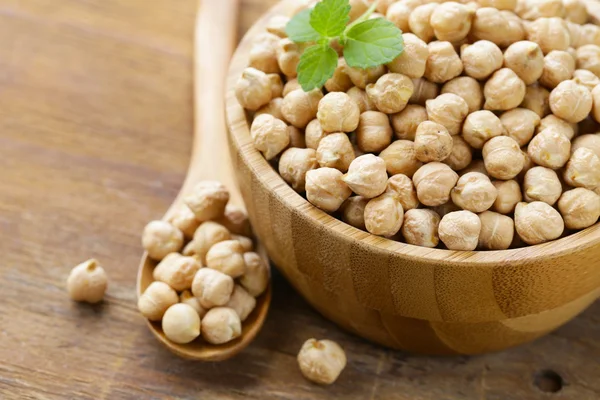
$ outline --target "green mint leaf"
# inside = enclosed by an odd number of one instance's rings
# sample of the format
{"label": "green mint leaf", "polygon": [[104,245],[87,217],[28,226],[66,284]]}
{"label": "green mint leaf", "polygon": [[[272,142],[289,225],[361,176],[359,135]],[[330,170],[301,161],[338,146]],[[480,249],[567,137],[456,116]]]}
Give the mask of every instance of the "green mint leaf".
{"label": "green mint leaf", "polygon": [[307,9],[297,14],[290,20],[286,26],[286,33],[291,40],[297,43],[311,42],[319,40],[322,36],[310,25],[311,10]]}
{"label": "green mint leaf", "polygon": [[297,69],[298,75],[298,81],[305,92],[311,91],[316,88],[321,88],[328,79],[332,77],[337,66],[338,62],[338,55],[332,48],[327,45],[315,45],[306,49],[302,55]]}
{"label": "green mint leaf", "polygon": [[378,66],[390,62],[400,55],[404,49],[404,45],[401,31],[391,22],[382,18],[377,18],[362,22],[350,28],[346,34],[344,48],[344,58],[349,66],[364,69]]}
{"label": "green mint leaf", "polygon": [[349,0],[324,0],[316,4],[310,15],[310,25],[323,36],[330,38],[337,37],[343,33],[350,18],[349,15],[350,9]]}

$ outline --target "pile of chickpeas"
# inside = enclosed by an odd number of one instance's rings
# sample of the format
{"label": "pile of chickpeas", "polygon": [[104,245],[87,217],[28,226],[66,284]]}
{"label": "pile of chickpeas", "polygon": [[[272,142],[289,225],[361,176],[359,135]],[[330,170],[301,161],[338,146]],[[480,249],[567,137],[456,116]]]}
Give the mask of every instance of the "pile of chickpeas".
{"label": "pile of chickpeas", "polygon": [[253,249],[253,242],[250,238],[250,228],[245,211],[233,205],[228,205],[229,193],[225,186],[215,181],[205,181],[198,184],[190,194],[184,198],[184,202],[167,221],[152,221],[144,229],[142,243],[150,258],[159,262],[153,272],[154,280],[139,298],[138,309],[150,321],[161,321],[164,334],[171,341],[182,344],[188,343],[200,337],[210,344],[223,344],[241,336],[243,322],[252,312],[256,305],[256,298],[266,290],[269,282],[269,269],[265,262]]}
{"label": "pile of chickpeas", "polygon": [[[238,101],[250,113],[253,143],[290,186],[318,208],[335,215],[356,228],[418,246],[456,250],[499,250],[543,243],[596,224],[600,214],[600,27],[588,23],[586,5],[580,0],[493,0],[434,2],[427,0],[379,1],[375,17],[386,17],[403,31],[404,53],[388,64],[366,70],[348,67],[340,55],[338,67],[323,89],[304,92],[297,82],[296,69],[305,45],[293,43],[284,33],[288,17],[274,17],[268,24],[267,31],[257,36],[250,52],[249,62],[235,88]],[[351,0],[351,18],[356,18],[368,8],[372,0]]]}

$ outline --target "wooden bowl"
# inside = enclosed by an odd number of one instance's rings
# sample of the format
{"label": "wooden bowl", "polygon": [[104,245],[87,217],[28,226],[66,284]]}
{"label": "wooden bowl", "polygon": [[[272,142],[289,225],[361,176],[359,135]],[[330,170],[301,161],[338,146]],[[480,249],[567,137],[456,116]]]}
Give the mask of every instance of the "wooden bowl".
{"label": "wooden bowl", "polygon": [[239,184],[254,228],[273,262],[305,299],[322,314],[342,327],[365,338],[389,347],[426,354],[474,354],[500,350],[533,340],[559,327],[581,312],[600,296],[600,224],[551,243],[505,251],[469,252],[422,248],[378,237],[352,227],[314,207],[287,185],[254,147],[249,132],[249,120],[234,96],[234,86],[247,64],[252,38],[263,31],[269,18],[275,15],[289,15],[295,0],[285,0],[277,5],[252,27],[239,46],[231,64],[228,78],[226,107],[231,153]]}

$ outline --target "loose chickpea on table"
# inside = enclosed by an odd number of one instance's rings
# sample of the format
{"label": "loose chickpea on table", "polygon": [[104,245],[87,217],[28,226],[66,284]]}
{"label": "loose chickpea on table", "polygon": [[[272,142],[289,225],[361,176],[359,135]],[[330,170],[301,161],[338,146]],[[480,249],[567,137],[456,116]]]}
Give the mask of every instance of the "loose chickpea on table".
{"label": "loose chickpea on table", "polygon": [[[281,70],[273,75],[273,51],[263,51],[264,62],[258,63],[259,52],[240,79],[236,93],[252,121],[266,121],[263,110],[274,118],[268,136],[256,146],[294,190],[320,209],[339,218],[358,229],[415,245],[460,250],[503,250],[527,244],[532,245],[559,238],[565,229],[584,229],[597,223],[594,198],[600,191],[600,85],[600,28],[589,23],[585,6],[578,0],[477,0],[469,2],[426,2],[419,0],[387,1],[373,18],[384,18],[403,31],[396,34],[405,42],[403,51],[379,65],[352,68],[339,45],[334,49],[340,57],[331,75],[320,88],[304,92],[297,76]],[[352,19],[368,10],[368,1],[350,1]],[[281,39],[264,36],[257,38],[257,47],[281,45]],[[577,192],[593,204],[588,209],[573,201]],[[292,125],[291,142],[282,133]],[[267,81],[271,82],[272,95],[267,99]],[[582,223],[573,222],[587,209]],[[264,107],[253,116],[257,106]],[[539,216],[545,215],[545,226]]]}

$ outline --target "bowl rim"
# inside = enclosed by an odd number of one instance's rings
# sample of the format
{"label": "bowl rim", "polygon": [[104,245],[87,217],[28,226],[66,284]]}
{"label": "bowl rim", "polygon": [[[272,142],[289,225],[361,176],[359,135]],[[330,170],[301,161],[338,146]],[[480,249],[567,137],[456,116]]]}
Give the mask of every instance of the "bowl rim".
{"label": "bowl rim", "polygon": [[246,68],[252,38],[263,31],[268,19],[276,15],[282,15],[281,10],[291,10],[297,7],[297,0],[283,0],[268,11],[252,25],[239,44],[230,63],[226,87],[225,118],[231,146],[235,146],[240,157],[257,177],[259,182],[272,192],[288,208],[301,213],[304,218],[312,224],[322,227],[329,233],[350,241],[359,241],[370,249],[421,262],[453,262],[465,265],[488,265],[492,266],[502,263],[518,262],[524,264],[542,259],[552,259],[576,251],[582,251],[591,247],[600,245],[600,223],[598,222],[591,227],[546,243],[514,249],[487,251],[463,251],[429,248],[408,244],[372,234],[354,227],[336,218],[313,205],[290,187],[254,146],[250,134],[250,128],[246,112],[239,103],[235,95],[235,85],[244,68]]}

